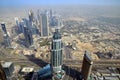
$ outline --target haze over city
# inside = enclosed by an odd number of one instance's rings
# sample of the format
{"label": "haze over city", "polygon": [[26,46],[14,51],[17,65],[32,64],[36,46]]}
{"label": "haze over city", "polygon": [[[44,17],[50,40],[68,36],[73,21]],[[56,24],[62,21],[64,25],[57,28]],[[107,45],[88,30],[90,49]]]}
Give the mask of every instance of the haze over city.
{"label": "haze over city", "polygon": [[0,80],[120,80],[120,9],[120,0],[1,0],[0,3]]}
{"label": "haze over city", "polygon": [[26,6],[34,6],[47,5],[45,6],[50,5],[87,5],[85,4],[90,5],[120,5],[120,1],[118,0],[48,0],[50,1],[46,0],[11,0],[13,1],[7,0],[1,0],[0,6],[7,7],[11,7]]}

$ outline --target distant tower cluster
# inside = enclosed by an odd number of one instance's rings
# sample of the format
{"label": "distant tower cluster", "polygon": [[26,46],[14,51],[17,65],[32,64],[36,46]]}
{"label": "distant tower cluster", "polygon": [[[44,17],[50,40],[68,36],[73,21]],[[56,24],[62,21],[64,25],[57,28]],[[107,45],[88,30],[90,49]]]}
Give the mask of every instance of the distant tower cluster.
{"label": "distant tower cluster", "polygon": [[[29,19],[27,20],[26,18],[22,19],[23,22],[18,21],[20,20],[16,17],[15,19],[16,23],[16,25],[18,28],[19,32],[23,32],[24,31],[23,28],[23,24],[24,22],[24,26],[25,24],[27,26],[30,31],[31,29],[32,34],[38,34],[42,37],[48,37],[50,33],[49,30],[49,26],[53,26],[56,27],[59,25],[60,27],[62,24],[62,20],[60,16],[61,15],[53,15],[53,14],[52,10],[48,11],[46,10],[42,12],[39,12],[39,9],[37,12],[37,17],[35,17],[33,12],[34,11],[30,10],[28,16],[29,14]],[[59,24],[60,22],[60,25]]]}
{"label": "distant tower cluster", "polygon": [[35,34],[39,34],[38,28],[35,20],[34,14],[32,10],[30,10],[29,13],[28,17],[29,15],[29,19],[23,18],[22,19],[20,22],[19,19],[16,17],[15,19],[18,33],[23,33],[25,38],[25,45],[26,47],[30,47],[33,43],[33,40],[32,35]]}
{"label": "distant tower cluster", "polygon": [[54,14],[54,16],[52,10],[50,10],[50,18],[49,16],[50,20],[49,23],[50,21],[49,25],[52,27],[57,27],[59,24],[59,27],[62,27],[63,25],[63,23],[60,15]]}
{"label": "distant tower cluster", "polygon": [[6,29],[5,23],[2,23],[1,26],[2,28],[4,41],[5,47],[11,48],[11,43],[10,38]]}

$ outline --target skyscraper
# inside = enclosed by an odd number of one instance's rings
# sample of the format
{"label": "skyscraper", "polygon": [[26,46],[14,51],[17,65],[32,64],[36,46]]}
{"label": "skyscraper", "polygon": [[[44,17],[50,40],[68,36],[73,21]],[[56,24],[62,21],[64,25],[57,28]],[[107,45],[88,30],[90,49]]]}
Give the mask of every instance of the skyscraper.
{"label": "skyscraper", "polygon": [[61,72],[62,68],[62,49],[63,45],[62,47],[61,35],[58,29],[56,29],[56,31],[54,33],[52,43],[52,47],[51,60],[51,64],[53,68],[53,72],[57,73]]}
{"label": "skyscraper", "polygon": [[48,16],[47,12],[43,12],[40,16],[41,18],[40,22],[41,20],[40,25],[41,25],[40,28],[40,32],[42,37],[49,36],[49,32],[48,21]]}
{"label": "skyscraper", "polygon": [[24,28],[25,22],[22,20],[20,23],[21,32],[24,33]]}
{"label": "skyscraper", "polygon": [[24,27],[25,25],[30,31],[32,28],[32,22],[31,22],[25,18],[23,18],[22,20],[23,22]]}
{"label": "skyscraper", "polygon": [[3,35],[5,47],[11,48],[11,42],[9,37],[8,34],[5,34]]}
{"label": "skyscraper", "polygon": [[26,47],[28,47],[33,44],[32,32],[26,27],[24,25],[24,30],[25,42]]}
{"label": "skyscraper", "polygon": [[64,75],[64,71],[62,69],[62,51],[63,45],[62,44],[61,35],[59,29],[56,29],[53,35],[53,38],[51,48],[51,65],[53,77],[52,76],[53,80],[61,80],[62,79]]}
{"label": "skyscraper", "polygon": [[84,80],[88,80],[90,76],[91,71],[93,62],[91,57],[89,53],[85,51],[84,57],[83,60],[82,71],[81,72],[84,79]]}
{"label": "skyscraper", "polygon": [[52,15],[52,10],[51,8],[49,13],[50,15],[50,20],[52,18],[53,14]]}
{"label": "skyscraper", "polygon": [[10,38],[6,29],[5,24],[6,23],[2,23],[1,25],[2,27],[3,35],[5,47],[11,48],[11,43]]}
{"label": "skyscraper", "polygon": [[6,28],[5,23],[1,23],[2,30],[4,34],[7,34],[7,32]]}
{"label": "skyscraper", "polygon": [[32,22],[34,21],[34,14],[32,10],[30,10],[29,13],[29,21]]}
{"label": "skyscraper", "polygon": [[16,25],[18,29],[19,32],[21,32],[21,28],[18,17],[15,17]]}

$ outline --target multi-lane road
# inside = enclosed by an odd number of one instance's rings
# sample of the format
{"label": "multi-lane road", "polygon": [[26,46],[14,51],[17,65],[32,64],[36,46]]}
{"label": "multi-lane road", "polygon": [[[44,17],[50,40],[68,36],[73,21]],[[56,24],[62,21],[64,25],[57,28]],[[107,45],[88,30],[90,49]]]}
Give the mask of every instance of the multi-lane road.
{"label": "multi-lane road", "polygon": [[[24,59],[10,58],[6,58],[1,60],[2,61],[10,61],[14,63],[17,63],[21,64],[19,63],[26,64],[33,64],[34,63],[38,65],[44,65],[51,62],[49,61],[51,60],[42,60],[34,58]],[[102,66],[107,66],[105,67],[109,66],[113,67],[111,66],[116,67],[120,67],[120,60],[94,60],[93,62],[93,66],[99,67]],[[63,60],[63,64],[65,65],[72,66],[81,66],[82,64],[82,60],[75,60],[71,59],[73,60],[69,59],[71,60]]]}
{"label": "multi-lane road", "polygon": [[[79,80],[77,79],[80,75],[77,74],[81,74],[79,72],[81,68],[82,64],[83,61],[81,60],[63,60],[63,67],[66,73],[65,78],[64,76],[65,80]],[[42,66],[42,67],[46,65],[46,63],[50,63],[50,60],[42,60],[34,58],[24,59],[11,58],[7,58],[2,60],[3,61],[10,61],[16,64],[22,65],[33,66],[37,67],[38,66]],[[120,68],[120,60],[94,60],[93,63],[93,67],[115,67]]]}

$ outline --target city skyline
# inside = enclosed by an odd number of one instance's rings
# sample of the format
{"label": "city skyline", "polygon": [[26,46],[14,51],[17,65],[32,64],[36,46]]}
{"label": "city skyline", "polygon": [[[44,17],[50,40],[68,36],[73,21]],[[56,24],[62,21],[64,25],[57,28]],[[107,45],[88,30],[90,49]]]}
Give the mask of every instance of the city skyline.
{"label": "city skyline", "polygon": [[120,0],[63,0],[33,0],[1,0],[0,5],[0,79],[5,77],[10,80],[84,80],[100,80],[98,79],[107,80],[120,80],[120,9],[119,11],[120,5]]}

